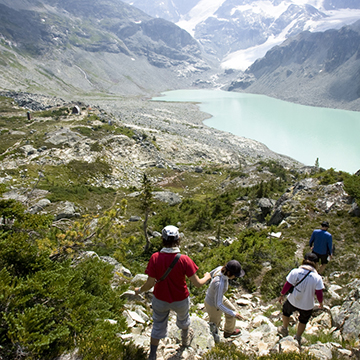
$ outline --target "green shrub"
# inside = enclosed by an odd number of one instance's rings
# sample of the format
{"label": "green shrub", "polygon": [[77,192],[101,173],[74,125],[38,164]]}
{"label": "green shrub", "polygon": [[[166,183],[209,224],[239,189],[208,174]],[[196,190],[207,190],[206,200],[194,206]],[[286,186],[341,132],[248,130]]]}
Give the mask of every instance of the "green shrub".
{"label": "green shrub", "polygon": [[76,131],[79,133],[84,136],[89,137],[91,137],[93,130],[91,128],[84,126],[79,126],[72,129]]}
{"label": "green shrub", "polygon": [[143,348],[136,346],[131,342],[126,344],[118,335],[119,327],[105,320],[97,322],[92,328],[89,328],[87,332],[80,335],[79,348],[79,353],[82,357],[83,360],[103,359],[110,360],[144,360],[148,358],[146,351]]}
{"label": "green shrub", "polygon": [[103,146],[100,143],[96,142],[92,144],[91,143],[90,150],[96,152],[101,152],[103,150]]}
{"label": "green shrub", "polygon": [[93,193],[101,195],[112,193],[116,192],[111,188],[97,187],[82,185],[76,185],[72,186],[54,186],[46,187],[51,194],[47,197],[51,202],[66,201],[76,202],[80,200],[89,199]]}
{"label": "green shrub", "polygon": [[98,159],[96,161],[88,163],[89,162],[85,162],[74,160],[68,163],[67,168],[72,172],[76,174],[81,174],[81,176],[87,178],[92,177],[96,174],[103,174],[101,175],[111,174],[111,166],[107,163]]}
{"label": "green shrub", "polygon": [[320,178],[320,184],[324,185],[328,185],[333,184],[337,182],[342,181],[347,178],[349,174],[341,171],[337,172],[332,168],[328,169],[315,175],[315,177]]}
{"label": "green shrub", "polygon": [[58,118],[61,116],[67,116],[69,113],[69,109],[65,107],[62,107],[57,109],[51,110],[47,110],[36,112],[33,115],[33,117],[51,117]]}
{"label": "green shrub", "polygon": [[[113,290],[111,284],[113,266],[95,258],[87,258],[75,264],[63,257],[49,256],[52,248],[48,246],[53,240],[56,244],[63,239],[69,244],[69,236],[81,237],[81,231],[71,230],[63,234],[61,230],[52,228],[50,216],[25,213],[23,207],[13,200],[0,200],[0,217],[5,221],[5,226],[0,226],[0,357],[6,359],[24,359],[31,360],[55,358],[65,352],[73,351],[76,343],[81,356],[85,359],[145,359],[144,351],[130,343],[125,345],[117,335],[127,329],[125,320],[122,315],[125,301],[119,296],[127,287],[123,287]],[[117,213],[113,212],[106,217],[98,219],[101,226],[96,233],[101,240],[105,236],[116,237],[117,225],[113,232],[110,228]],[[115,323],[110,323],[107,319],[112,319]],[[56,258],[60,261],[50,260]]]}
{"label": "green shrub", "polygon": [[204,360],[245,360],[249,359],[249,357],[241,352],[234,344],[230,343],[219,343],[209,351],[202,356],[201,359]]}
{"label": "green shrub", "polygon": [[266,168],[272,173],[278,177],[279,177],[284,181],[286,181],[287,177],[287,170],[280,164],[273,160],[268,160],[270,161],[260,161],[258,164],[258,170],[261,171],[265,168]]}
{"label": "green shrub", "polygon": [[360,206],[360,176],[356,175],[351,175],[353,176],[349,176],[344,179],[344,190],[352,197],[356,200],[358,206]]}

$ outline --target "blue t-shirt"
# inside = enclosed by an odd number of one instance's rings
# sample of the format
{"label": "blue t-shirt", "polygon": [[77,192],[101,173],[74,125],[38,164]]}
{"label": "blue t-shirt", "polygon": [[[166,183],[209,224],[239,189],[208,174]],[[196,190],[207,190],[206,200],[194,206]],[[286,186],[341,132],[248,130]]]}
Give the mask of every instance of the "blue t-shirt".
{"label": "blue t-shirt", "polygon": [[314,230],[311,236],[309,244],[311,248],[314,243],[313,252],[317,253],[321,255],[325,255],[327,254],[332,255],[332,235],[328,232],[325,230],[319,229],[315,229],[317,230]]}

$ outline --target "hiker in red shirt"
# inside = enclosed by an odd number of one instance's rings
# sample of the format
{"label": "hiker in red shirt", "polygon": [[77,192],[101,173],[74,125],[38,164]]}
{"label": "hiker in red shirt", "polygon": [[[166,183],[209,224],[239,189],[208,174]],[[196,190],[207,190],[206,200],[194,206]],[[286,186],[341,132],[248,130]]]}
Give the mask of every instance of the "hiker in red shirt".
{"label": "hiker in red shirt", "polygon": [[[175,311],[177,315],[176,325],[181,329],[182,346],[189,346],[193,336],[193,331],[190,327],[189,304],[189,292],[186,283],[187,276],[195,287],[200,287],[206,283],[211,277],[209,273],[205,273],[204,277],[199,279],[196,273],[198,269],[197,265],[186,255],[180,255],[179,243],[180,239],[179,231],[177,227],[169,225],[162,230],[163,247],[160,252],[154,253],[150,259],[145,272],[149,276],[144,285],[135,289],[135,293],[138,294],[149,290],[154,286],[152,305],[153,311],[153,326],[151,336],[151,346],[149,359],[152,360],[156,359],[156,353],[159,342],[159,340],[167,336],[167,327],[168,317],[171,310]],[[173,262],[176,257],[176,263]]]}

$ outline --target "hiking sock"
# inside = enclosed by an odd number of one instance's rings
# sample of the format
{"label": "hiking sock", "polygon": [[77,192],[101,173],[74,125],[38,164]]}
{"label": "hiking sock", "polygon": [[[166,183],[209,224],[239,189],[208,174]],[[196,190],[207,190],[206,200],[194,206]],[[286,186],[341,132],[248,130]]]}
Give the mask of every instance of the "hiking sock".
{"label": "hiking sock", "polygon": [[150,347],[150,351],[149,358],[147,359],[152,360],[156,360],[157,356],[157,351],[158,345],[152,345],[151,343]]}
{"label": "hiking sock", "polygon": [[182,345],[186,347],[189,346],[194,336],[194,332],[193,329],[189,328],[185,329],[182,329],[181,331],[181,335]]}

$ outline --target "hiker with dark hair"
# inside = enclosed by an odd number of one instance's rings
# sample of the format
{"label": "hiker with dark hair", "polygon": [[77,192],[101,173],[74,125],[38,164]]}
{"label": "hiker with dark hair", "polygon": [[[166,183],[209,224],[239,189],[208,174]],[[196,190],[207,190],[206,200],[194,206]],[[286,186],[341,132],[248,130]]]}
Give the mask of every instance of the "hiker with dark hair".
{"label": "hiker with dark hair", "polygon": [[231,303],[224,295],[228,288],[228,281],[246,275],[239,262],[235,260],[231,260],[224,266],[220,266],[211,271],[210,274],[212,279],[206,294],[205,301],[205,306],[209,316],[209,322],[215,324],[218,329],[221,321],[222,314],[225,313],[224,337],[226,338],[240,335],[240,329],[235,329],[236,319],[242,320],[244,318],[239,314]]}
{"label": "hiker with dark hair", "polygon": [[279,298],[279,302],[282,303],[287,292],[290,292],[283,306],[283,325],[278,328],[278,333],[282,336],[288,336],[288,329],[290,317],[295,311],[299,311],[299,323],[297,328],[297,332],[294,338],[298,341],[299,345],[301,345],[301,337],[311,316],[315,304],[314,301],[315,294],[319,302],[321,309],[323,306],[323,291],[324,285],[321,277],[317,272],[317,256],[313,253],[306,253],[302,265],[298,268],[294,269],[289,273],[287,277]]}
{"label": "hiker with dark hair", "polygon": [[175,311],[177,315],[176,325],[181,329],[182,346],[189,346],[193,336],[193,331],[190,327],[189,304],[189,292],[186,283],[186,277],[188,277],[192,284],[197,287],[204,285],[211,277],[209,273],[205,273],[204,277],[200,279],[196,274],[198,267],[187,255],[182,255],[179,248],[180,238],[179,230],[176,226],[168,225],[162,231],[163,247],[160,252],[157,252],[152,255],[149,261],[145,272],[148,276],[147,281],[139,288],[135,288],[135,293],[140,294],[149,290],[154,286],[152,303],[153,315],[153,326],[151,336],[151,345],[149,359],[153,360],[156,359],[156,354],[160,339],[167,337],[167,327],[168,317],[171,310]]}
{"label": "hiker with dark hair", "polygon": [[319,269],[319,274],[323,274],[324,271],[328,262],[328,257],[332,258],[333,253],[332,240],[332,235],[327,231],[329,227],[329,222],[323,221],[321,224],[321,229],[314,230],[311,236],[309,243],[310,248],[311,248],[313,253],[315,253],[318,259],[317,262],[321,261],[321,265]]}

